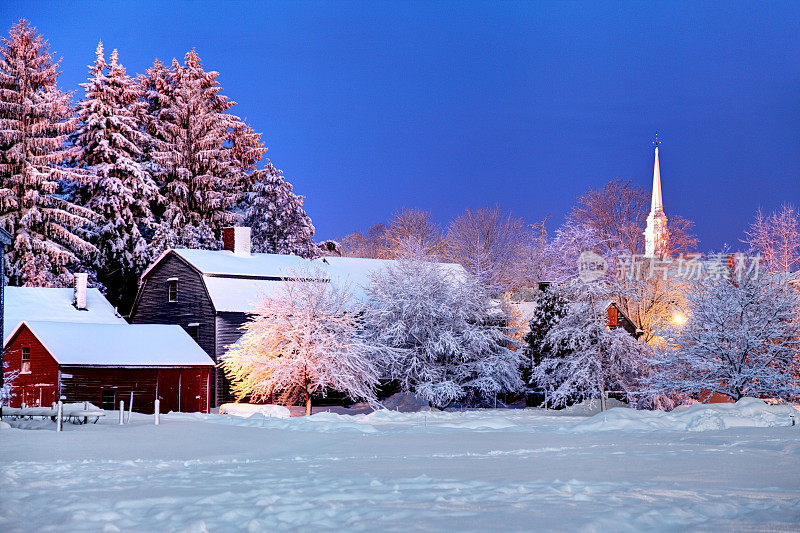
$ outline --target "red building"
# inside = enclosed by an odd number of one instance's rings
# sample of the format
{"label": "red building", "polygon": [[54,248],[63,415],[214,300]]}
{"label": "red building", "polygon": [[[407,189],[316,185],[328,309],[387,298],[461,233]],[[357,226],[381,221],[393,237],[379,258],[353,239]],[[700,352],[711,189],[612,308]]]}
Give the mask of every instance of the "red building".
{"label": "red building", "polygon": [[134,412],[153,413],[155,398],[161,399],[161,411],[208,412],[211,404],[210,391],[210,375],[215,363],[179,325],[143,325],[24,321],[8,336],[5,346],[6,371],[21,372],[14,381],[12,406],[49,406],[60,398],[66,402],[88,401],[104,409],[116,409],[121,399],[128,408],[132,392]]}

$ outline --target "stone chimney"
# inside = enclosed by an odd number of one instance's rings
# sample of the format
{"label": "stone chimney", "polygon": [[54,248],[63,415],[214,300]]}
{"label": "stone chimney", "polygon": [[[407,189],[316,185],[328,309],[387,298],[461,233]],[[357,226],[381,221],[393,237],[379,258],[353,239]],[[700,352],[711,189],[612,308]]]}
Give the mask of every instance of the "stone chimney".
{"label": "stone chimney", "polygon": [[223,229],[223,249],[234,252],[234,255],[241,256],[250,256],[251,252],[251,228],[247,227],[228,227]]}
{"label": "stone chimney", "polygon": [[74,276],[74,306],[79,310],[87,310],[87,295],[88,273],[76,273]]}

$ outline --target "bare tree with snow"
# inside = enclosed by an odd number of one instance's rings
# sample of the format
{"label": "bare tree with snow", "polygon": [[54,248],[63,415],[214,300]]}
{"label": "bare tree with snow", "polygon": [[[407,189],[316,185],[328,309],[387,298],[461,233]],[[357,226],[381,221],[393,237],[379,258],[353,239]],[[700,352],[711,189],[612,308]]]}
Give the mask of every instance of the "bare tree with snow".
{"label": "bare tree with snow", "polygon": [[61,164],[71,156],[64,145],[75,126],[69,95],[57,89],[58,64],[43,37],[23,19],[11,28],[8,37],[0,39],[0,225],[14,236],[14,244],[6,256],[8,277],[11,285],[55,286],[71,284],[70,266],[86,260],[97,251],[90,242],[93,213],[66,200],[58,194],[60,183],[83,181],[85,175]]}
{"label": "bare tree with snow", "polygon": [[443,243],[440,228],[434,222],[429,211],[403,208],[394,214],[387,226],[384,242],[385,248],[382,255],[387,258],[395,258],[404,254],[404,250],[410,247],[422,251],[426,256],[437,257],[442,253]]}
{"label": "bare tree with snow", "polygon": [[[247,396],[257,401],[276,399],[280,404],[291,405],[301,399],[305,402],[305,415],[311,415],[312,395],[331,389],[345,393],[351,398],[375,401],[375,388],[378,382],[378,373],[370,357],[370,352],[361,340],[361,322],[357,315],[358,309],[349,292],[325,281],[286,281],[274,295],[262,296],[252,319],[244,325],[244,334],[238,342],[230,346],[222,361],[221,366],[231,381],[233,391],[239,400]],[[297,279],[320,278],[319,272],[295,272],[291,277]]]}
{"label": "bare tree with snow", "polygon": [[792,375],[800,363],[800,292],[782,276],[743,276],[737,283],[724,279],[704,279],[693,282],[686,294],[688,321],[682,325],[673,325],[660,334],[666,339],[666,347],[657,351],[653,364],[655,372],[647,383],[657,392],[676,392],[697,397],[718,393],[735,400],[748,396],[787,398],[796,396],[800,391],[796,376]]}
{"label": "bare tree with snow", "polygon": [[754,220],[746,234],[745,243],[749,244],[752,252],[760,255],[763,266],[767,271],[789,273],[800,269],[800,217],[794,207],[788,204],[782,206],[778,212],[772,212],[766,217],[759,208]]}
{"label": "bare tree with snow", "polygon": [[500,294],[524,286],[528,280],[523,271],[526,264],[526,246],[533,246],[533,235],[522,219],[504,212],[498,207],[474,210],[468,209],[450,223],[446,238],[446,258],[459,263],[485,285],[491,294]]}
{"label": "bare tree with snow", "polygon": [[437,263],[417,259],[404,259],[374,275],[368,291],[372,304],[367,309],[365,316],[367,342],[371,345],[387,377],[398,381],[404,391],[413,392],[437,408],[445,408],[452,402],[472,398],[481,401],[493,400],[498,393],[516,391],[521,388],[520,368],[521,352],[512,351],[520,345],[510,335],[500,308],[490,298],[485,288],[472,276],[460,270],[454,271]]}

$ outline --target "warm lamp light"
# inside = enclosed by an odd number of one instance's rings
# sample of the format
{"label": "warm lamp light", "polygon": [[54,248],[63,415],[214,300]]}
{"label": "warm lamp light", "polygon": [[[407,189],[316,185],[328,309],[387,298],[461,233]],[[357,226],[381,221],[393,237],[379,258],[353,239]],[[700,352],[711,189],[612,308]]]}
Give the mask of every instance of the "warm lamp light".
{"label": "warm lamp light", "polygon": [[675,312],[672,316],[672,320],[673,324],[677,326],[681,326],[687,322],[688,318],[684,314],[679,312]]}

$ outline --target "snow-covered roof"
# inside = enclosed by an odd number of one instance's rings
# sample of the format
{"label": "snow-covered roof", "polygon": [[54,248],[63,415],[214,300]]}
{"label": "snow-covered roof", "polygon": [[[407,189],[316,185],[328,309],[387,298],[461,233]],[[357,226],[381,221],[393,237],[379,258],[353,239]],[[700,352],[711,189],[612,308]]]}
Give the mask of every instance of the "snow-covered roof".
{"label": "snow-covered roof", "polygon": [[9,335],[21,321],[40,321],[119,324],[126,324],[125,319],[118,315],[114,308],[96,288],[87,288],[87,310],[79,310],[73,306],[73,288],[12,287],[5,287],[5,309],[3,338],[7,339]]}
{"label": "snow-covered roof", "polygon": [[214,362],[180,326],[174,325],[144,324],[118,324],[80,323],[37,321],[24,321],[17,329],[26,325],[54,358],[62,365],[133,366],[213,366]]}
{"label": "snow-covered roof", "polygon": [[255,305],[260,297],[269,297],[275,294],[283,284],[288,282],[275,280],[214,277],[204,276],[203,279],[215,309],[219,312],[248,312],[255,309]]}
{"label": "snow-covered roof", "polygon": [[[252,312],[260,296],[268,297],[278,291],[284,282],[280,278],[292,278],[299,275],[333,283],[350,291],[356,299],[363,301],[368,299],[366,289],[371,282],[371,275],[389,267],[395,260],[343,257],[327,257],[309,260],[293,255],[265,254],[236,255],[228,250],[204,250],[177,249],[173,251],[202,273],[204,282],[217,312]],[[459,263],[440,263],[441,267],[456,276],[464,275],[466,271]]]}
{"label": "snow-covered roof", "polygon": [[284,277],[290,275],[292,271],[303,270],[308,267],[309,262],[303,258],[295,255],[263,254],[237,255],[227,250],[212,250],[177,249],[173,251],[183,258],[204,274],[216,274],[238,276],[273,277]]}

